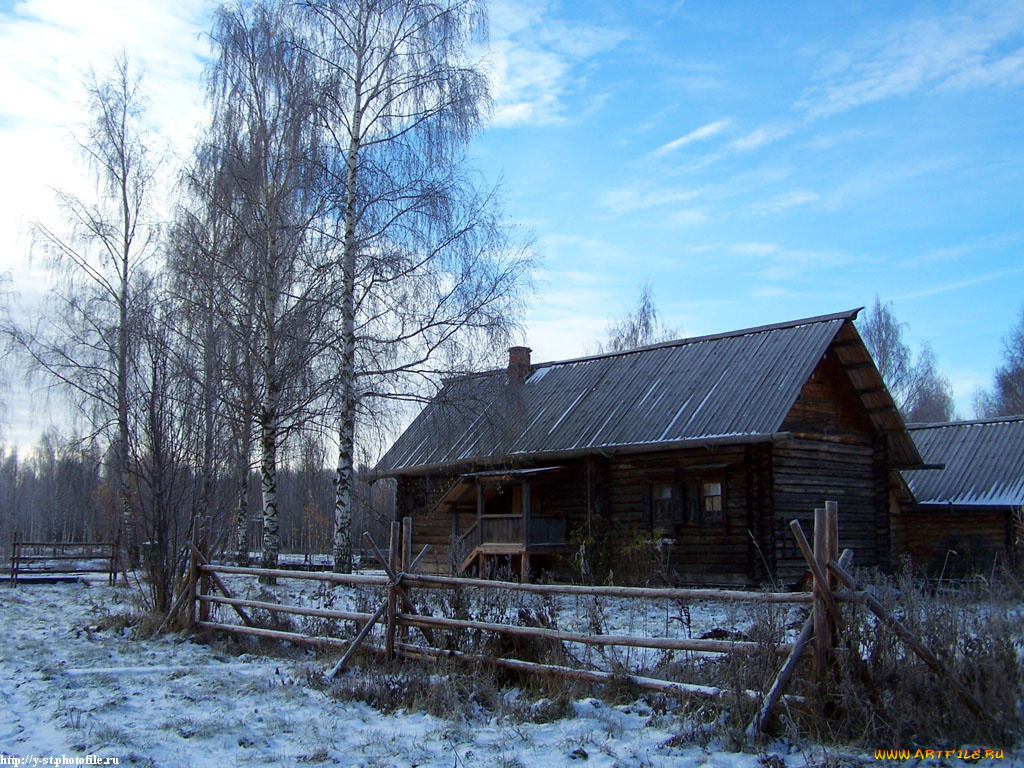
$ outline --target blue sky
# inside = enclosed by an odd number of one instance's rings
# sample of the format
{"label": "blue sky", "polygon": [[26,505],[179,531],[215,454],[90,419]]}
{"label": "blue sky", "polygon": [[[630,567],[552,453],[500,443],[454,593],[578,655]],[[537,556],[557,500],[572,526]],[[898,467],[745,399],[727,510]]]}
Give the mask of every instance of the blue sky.
{"label": "blue sky", "polygon": [[972,392],[988,382],[1001,353],[1001,340],[1024,302],[1023,144],[1024,3],[692,3],[675,4],[621,3],[542,4],[555,12],[509,35],[499,14],[492,29],[535,58],[535,88],[516,95],[535,110],[499,101],[495,125],[477,144],[476,153],[489,173],[503,172],[510,213],[532,228],[546,257],[540,300],[530,315],[528,343],[543,357],[574,354],[650,281],[667,323],[689,336],[866,305],[877,295],[892,302],[912,344],[930,340],[967,416]]}
{"label": "blue sky", "polygon": [[[613,317],[634,303],[642,283],[649,280],[667,324],[690,336],[826,313],[889,299],[914,346],[929,340],[954,387],[961,415],[968,416],[973,391],[988,384],[1001,356],[1001,340],[1024,303],[1024,92],[1024,2],[753,3],[733,2],[556,2],[552,0],[497,0],[491,3],[491,44],[486,56],[496,101],[490,127],[472,144],[472,157],[489,181],[501,180],[510,219],[534,234],[542,260],[524,338],[539,360],[583,355]],[[199,84],[210,3],[200,0],[0,1],[0,157],[7,179],[0,196],[0,260],[28,298],[45,288],[46,275],[27,260],[26,220],[53,217],[49,187],[81,187],[65,133],[80,117],[80,73],[91,65],[102,69],[121,46],[145,66],[153,99],[152,120],[170,149],[183,152],[202,110]],[[26,399],[13,397],[7,418],[19,440],[45,425],[45,415],[26,420]]]}

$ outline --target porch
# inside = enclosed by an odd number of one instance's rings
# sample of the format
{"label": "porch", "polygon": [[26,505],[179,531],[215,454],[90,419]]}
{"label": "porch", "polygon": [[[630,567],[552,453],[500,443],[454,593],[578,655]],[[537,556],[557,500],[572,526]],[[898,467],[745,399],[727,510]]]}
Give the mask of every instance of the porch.
{"label": "porch", "polygon": [[531,556],[544,555],[567,551],[567,526],[565,516],[546,515],[536,492],[537,488],[556,479],[560,467],[477,472],[460,476],[434,507],[445,510],[452,515],[452,567],[456,575],[474,568],[481,579],[485,578],[493,558],[507,558],[524,581],[528,578]]}

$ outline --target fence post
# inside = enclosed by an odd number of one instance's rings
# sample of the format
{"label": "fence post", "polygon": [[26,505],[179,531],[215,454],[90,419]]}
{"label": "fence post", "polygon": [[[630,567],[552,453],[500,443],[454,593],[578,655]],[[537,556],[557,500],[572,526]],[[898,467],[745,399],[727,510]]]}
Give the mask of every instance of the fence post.
{"label": "fence post", "polygon": [[19,548],[19,532],[15,529],[11,545],[11,572],[9,582],[10,588],[15,588],[17,583]]}
{"label": "fence post", "polygon": [[[831,634],[829,630],[829,620],[825,596],[830,593],[827,577],[824,584],[814,590],[813,614],[814,624],[814,675],[816,680],[823,681],[826,675],[828,650],[831,644]],[[814,523],[814,540],[813,557],[822,572],[826,572],[829,555],[829,551],[826,509],[816,507]]]}
{"label": "fence post", "polygon": [[[399,570],[403,573],[407,573],[412,571],[413,558],[412,553],[413,547],[412,518],[408,516],[402,518],[402,556]],[[399,636],[402,642],[406,641],[408,633],[408,627],[402,626],[399,631]]]}
{"label": "fence post", "polygon": [[402,519],[402,558],[399,569],[403,572],[409,572],[412,561],[413,538],[412,535],[412,518],[407,516]]}
{"label": "fence post", "polygon": [[194,630],[196,622],[196,609],[198,578],[199,572],[198,570],[199,562],[195,552],[195,547],[197,539],[197,533],[196,528],[198,524],[198,518],[194,518],[190,541],[191,545],[190,550],[188,584],[187,588],[188,592],[188,600],[187,621],[189,628]]}
{"label": "fence post", "polygon": [[[199,546],[200,551],[208,561],[212,559],[207,552],[209,533],[212,523],[210,516],[204,519],[204,525]],[[210,575],[199,570],[199,563],[197,562],[197,572],[199,575],[198,590],[198,595],[200,596],[210,593],[212,590],[210,583],[211,579]],[[199,603],[199,621],[205,622],[210,620],[210,603],[201,601]]]}
{"label": "fence post", "polygon": [[109,585],[116,586],[119,567],[120,530],[119,528],[115,534],[113,542],[111,545],[110,562],[110,572]]}
{"label": "fence post", "polygon": [[[827,562],[839,560],[838,530],[838,505],[836,501],[825,501],[826,521]],[[829,624],[829,637],[831,641],[830,645],[834,647],[839,628],[834,618],[830,615]],[[833,592],[839,587],[839,579],[825,567],[825,571],[828,575],[828,582],[829,590]]]}
{"label": "fence post", "polygon": [[397,521],[393,521],[391,525],[388,559],[390,569],[395,575],[393,583],[389,584],[387,596],[387,623],[385,643],[385,656],[389,663],[395,658],[395,633],[397,624],[398,590],[397,580],[400,575],[397,570],[399,559],[399,552],[401,544],[401,524]]}

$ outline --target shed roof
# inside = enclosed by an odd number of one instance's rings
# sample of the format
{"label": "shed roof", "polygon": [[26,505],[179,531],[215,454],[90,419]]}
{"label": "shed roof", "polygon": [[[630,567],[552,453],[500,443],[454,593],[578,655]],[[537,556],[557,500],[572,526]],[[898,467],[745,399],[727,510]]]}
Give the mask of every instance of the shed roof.
{"label": "shed roof", "polygon": [[944,464],[944,469],[903,471],[904,476],[915,499],[921,504],[952,504],[960,506],[995,506],[1024,504],[1024,415],[999,419],[930,424],[910,425],[909,430],[925,461],[931,464]]}
{"label": "shed roof", "polygon": [[838,335],[837,356],[847,369],[877,428],[889,435],[897,465],[918,465],[921,460],[852,322],[860,310],[852,311],[653,345],[629,351],[533,365],[521,384],[509,385],[506,368],[449,380],[384,456],[373,473],[378,476],[409,474],[469,464],[484,466],[527,460],[552,459],[604,450],[637,451],[705,443],[766,441],[778,432],[811,373]]}

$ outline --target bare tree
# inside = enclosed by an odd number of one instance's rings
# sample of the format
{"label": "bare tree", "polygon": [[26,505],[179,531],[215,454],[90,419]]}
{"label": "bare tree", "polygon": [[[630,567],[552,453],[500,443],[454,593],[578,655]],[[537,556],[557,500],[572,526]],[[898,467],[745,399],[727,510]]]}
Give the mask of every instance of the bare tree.
{"label": "bare tree", "polygon": [[995,371],[993,391],[981,392],[976,397],[975,407],[981,416],[992,417],[1019,415],[1024,414],[1024,307],[1022,307],[1016,323],[1003,340],[1003,364]]}
{"label": "bare tree", "polygon": [[[219,480],[225,472],[235,475],[234,537],[239,565],[249,565],[248,518],[248,496],[256,402],[253,331],[256,304],[253,284],[241,285],[222,278],[223,265],[236,258],[241,249],[230,212],[231,194],[225,170],[206,138],[199,143],[191,167],[184,173],[180,205],[170,241],[170,265],[184,357],[182,368],[194,380],[201,403],[197,404],[203,428],[197,467],[201,480],[200,507],[208,516],[215,500],[219,514],[223,493],[218,490]],[[221,514],[212,515],[220,522]]]}
{"label": "bare tree", "polygon": [[207,439],[204,409],[207,405],[203,391],[204,379],[192,369],[190,340],[181,334],[182,316],[167,287],[154,280],[136,295],[137,302],[144,307],[146,320],[138,335],[137,382],[133,388],[133,408],[129,411],[135,447],[132,465],[139,531],[145,542],[142,558],[151,608],[165,613],[170,607],[175,576],[184,570],[185,544],[200,512],[207,511],[212,491],[209,478],[204,475],[204,458]]}
{"label": "bare tree", "polygon": [[237,320],[252,320],[254,385],[259,388],[258,419],[264,528],[262,566],[276,568],[280,543],[277,491],[278,449],[287,433],[308,416],[309,407],[318,397],[315,361],[324,347],[320,337],[329,330],[324,313],[333,287],[329,248],[323,247],[321,225],[324,213],[322,140],[319,132],[317,79],[307,55],[294,43],[295,18],[292,6],[279,1],[220,8],[216,15],[213,36],[217,54],[210,70],[210,98],[214,119],[210,150],[221,167],[218,176],[224,186],[223,215],[229,217],[236,247],[221,255],[217,270],[229,289],[229,314]]}
{"label": "bare tree", "polygon": [[910,347],[903,340],[905,325],[896,319],[891,303],[883,304],[876,295],[874,305],[859,324],[860,334],[873,357],[877,367],[905,421],[910,422],[939,422],[952,420],[955,416],[952,388],[949,380],[938,371],[934,352],[928,344],[924,344],[915,364]]}
{"label": "bare tree", "polygon": [[58,199],[71,224],[66,234],[41,223],[35,224],[35,234],[51,256],[56,281],[49,295],[49,312],[34,328],[12,327],[8,333],[15,347],[29,357],[35,370],[51,378],[88,417],[94,432],[110,442],[117,481],[117,501],[130,563],[137,561],[138,553],[130,474],[131,452],[129,414],[138,320],[134,292],[152,254],[156,231],[149,210],[154,168],[148,148],[153,141],[144,128],[143,109],[145,102],[138,79],[123,54],[115,60],[113,72],[105,78],[92,75],[86,84],[91,118],[79,147],[97,181],[97,197],[90,201],[66,192],[58,192]]}
{"label": "bare tree", "polygon": [[624,351],[677,338],[679,334],[677,330],[665,326],[653,300],[653,293],[650,283],[646,282],[642,287],[637,303],[634,309],[609,325],[605,340],[596,342],[595,351],[597,354]]}
{"label": "bare tree", "polygon": [[303,48],[317,65],[322,91],[324,136],[333,149],[326,171],[331,189],[340,280],[335,290],[338,332],[333,344],[333,385],[339,452],[335,491],[334,568],[345,572],[351,568],[351,530],[357,421],[365,426],[386,399],[422,398],[426,385],[444,369],[466,366],[473,352],[510,332],[528,259],[501,225],[496,194],[477,189],[466,169],[465,146],[480,127],[490,105],[485,74],[466,54],[470,43],[484,38],[485,6],[476,0],[306,0]]}

